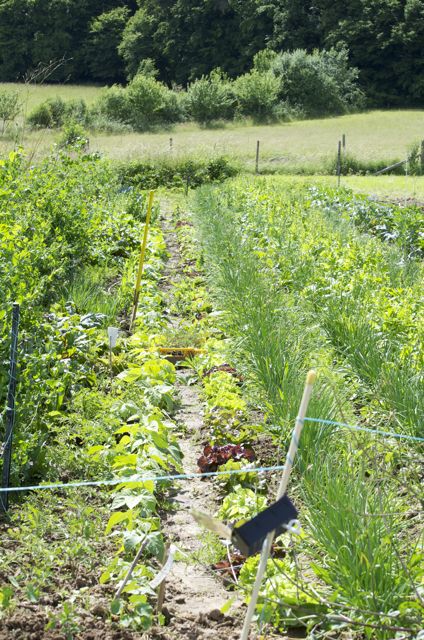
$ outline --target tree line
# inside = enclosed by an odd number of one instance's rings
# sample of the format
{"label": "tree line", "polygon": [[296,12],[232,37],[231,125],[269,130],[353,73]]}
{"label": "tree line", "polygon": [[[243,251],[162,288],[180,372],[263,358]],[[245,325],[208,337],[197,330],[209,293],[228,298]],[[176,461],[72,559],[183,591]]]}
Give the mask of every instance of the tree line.
{"label": "tree line", "polygon": [[34,70],[53,61],[60,61],[53,69],[49,81],[95,82],[105,84],[122,83],[130,80],[149,65],[157,70],[158,79],[168,85],[186,85],[217,68],[233,79],[249,71],[256,53],[267,48],[279,52],[331,50],[348,52],[350,66],[359,70],[358,82],[370,105],[389,106],[422,106],[424,99],[424,58],[421,51],[424,38],[424,0],[352,0],[346,3],[322,0],[1,0],[0,5],[0,81],[15,81],[30,77]]}

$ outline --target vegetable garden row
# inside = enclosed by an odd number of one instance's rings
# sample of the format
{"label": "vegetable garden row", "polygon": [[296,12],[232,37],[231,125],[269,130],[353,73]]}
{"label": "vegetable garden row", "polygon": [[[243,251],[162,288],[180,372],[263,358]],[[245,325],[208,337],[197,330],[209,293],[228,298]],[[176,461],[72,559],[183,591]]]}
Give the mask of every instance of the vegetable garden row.
{"label": "vegetable garden row", "polygon": [[[0,240],[0,395],[4,407],[7,382],[11,301],[21,302],[22,316],[19,344],[19,383],[11,485],[114,479],[114,486],[95,490],[85,487],[27,493],[13,498],[10,516],[1,529],[0,631],[12,634],[20,606],[27,601],[37,607],[40,637],[87,638],[92,621],[100,616],[106,628],[140,631],[167,620],[155,612],[156,590],[152,581],[160,569],[165,543],[158,514],[170,508],[175,481],[150,479],[184,471],[178,429],[172,418],[178,403],[175,387],[176,370],[161,347],[200,348],[198,353],[181,364],[191,370],[204,402],[203,430],[196,441],[200,471],[229,472],[204,482],[213,483],[219,505],[216,515],[226,522],[241,523],[271,503],[279,474],[255,473],[254,468],[282,463],[299,404],[305,370],[314,367],[319,376],[307,416],[318,421],[305,424],[289,494],[300,512],[302,534],[277,538],[257,607],[259,628],[269,625],[280,632],[300,626],[308,637],[337,637],[348,630],[353,638],[417,638],[423,614],[422,479],[423,396],[422,238],[420,210],[381,206],[347,193],[302,186],[282,190],[276,179],[236,179],[218,187],[202,187],[191,197],[192,213],[183,212],[187,201],[179,194],[168,194],[177,204],[172,221],[180,252],[180,275],[170,293],[162,283],[167,254],[156,205],[135,329],[129,334],[128,321],[146,202],[142,194],[121,184],[109,164],[95,156],[61,153],[28,170],[21,155],[16,152],[0,164],[1,235]],[[206,535],[212,569],[225,567],[227,587],[249,600],[259,556],[244,559],[235,549],[228,562],[226,549],[213,534]],[[143,554],[120,598],[115,593],[143,542]],[[107,327],[120,322],[121,336],[109,361]],[[348,429],[341,423],[403,435],[403,439]]]}

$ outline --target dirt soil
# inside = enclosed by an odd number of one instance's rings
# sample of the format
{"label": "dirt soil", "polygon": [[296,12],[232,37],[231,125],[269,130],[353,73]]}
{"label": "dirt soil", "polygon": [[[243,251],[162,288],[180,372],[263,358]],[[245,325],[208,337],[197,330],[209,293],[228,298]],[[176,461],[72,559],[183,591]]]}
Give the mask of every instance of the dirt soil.
{"label": "dirt soil", "polygon": [[[225,589],[222,581],[209,567],[194,560],[197,553],[201,550],[204,531],[196,522],[190,512],[195,509],[211,514],[217,508],[217,499],[213,484],[209,480],[195,479],[179,483],[172,497],[173,509],[166,514],[161,526],[168,541],[175,544],[180,552],[167,581],[164,612],[169,622],[166,626],[152,630],[148,637],[169,640],[205,640],[210,638],[228,640],[239,638],[243,614],[242,603],[236,599],[229,616],[222,614],[220,609],[234,594]],[[192,473],[198,471],[197,461],[202,450],[201,435],[203,424],[203,412],[197,386],[190,384],[191,372],[180,368],[177,372],[177,390],[180,401],[180,407],[175,419],[183,434],[179,442],[183,455],[184,472]],[[163,225],[167,247],[170,256],[164,276],[163,291],[172,298],[172,282],[178,279],[180,271],[179,249],[175,233],[169,220],[170,214],[166,207],[161,207],[165,214]],[[168,316],[168,320],[173,327],[178,327],[179,317]]]}

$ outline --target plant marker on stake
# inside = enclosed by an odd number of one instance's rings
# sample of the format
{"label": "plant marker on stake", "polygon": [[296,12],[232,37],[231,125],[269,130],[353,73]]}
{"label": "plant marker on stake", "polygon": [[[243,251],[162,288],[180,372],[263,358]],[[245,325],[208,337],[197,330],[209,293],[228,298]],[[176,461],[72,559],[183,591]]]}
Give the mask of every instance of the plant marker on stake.
{"label": "plant marker on stake", "polygon": [[150,222],[153,200],[154,195],[154,191],[149,191],[149,197],[145,225],[143,238],[141,246],[140,257],[135,289],[134,296],[132,317],[130,323],[130,332],[131,330],[136,316],[139,299],[140,290],[144,264],[147,240],[148,231]]}
{"label": "plant marker on stake", "polygon": [[[316,377],[315,371],[311,370],[307,373],[306,382],[298,414],[286,459],[285,466],[277,493],[277,501],[285,495],[294,461],[299,444],[300,435],[302,430],[307,409]],[[267,562],[275,535],[275,531],[267,535],[263,545],[255,582],[245,618],[240,640],[248,640],[250,626],[255,610],[261,585],[266,569]]]}

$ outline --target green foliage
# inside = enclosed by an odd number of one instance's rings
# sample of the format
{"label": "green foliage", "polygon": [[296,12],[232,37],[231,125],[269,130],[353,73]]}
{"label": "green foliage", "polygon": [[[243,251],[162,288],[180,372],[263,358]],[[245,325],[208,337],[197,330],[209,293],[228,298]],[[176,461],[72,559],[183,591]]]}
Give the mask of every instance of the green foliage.
{"label": "green foliage", "polygon": [[[248,193],[247,183],[234,191],[229,187],[222,199],[208,192],[201,194],[199,208],[202,213],[199,222],[206,247],[209,268],[224,305],[228,330],[237,336],[243,326],[242,353],[266,392],[266,399],[281,424],[297,410],[299,390],[295,391],[297,373],[313,363],[326,371],[335,353],[348,368],[348,380],[356,380],[361,392],[361,414],[370,421],[387,420],[393,428],[416,434],[421,428],[423,405],[419,389],[422,382],[422,364],[421,327],[417,311],[418,292],[422,282],[422,266],[415,263],[415,250],[411,252],[410,246],[419,212],[411,216],[409,232],[407,216],[403,232],[401,210],[398,221],[407,253],[356,232],[349,218],[377,234],[397,233],[389,213],[383,228],[384,206],[379,220],[373,218],[379,206],[373,203],[358,205],[353,201],[332,209],[323,199],[274,191],[267,194],[253,188],[253,200]],[[346,401],[347,382],[340,378],[314,398],[310,410],[317,417],[336,415]],[[328,355],[322,347],[324,334],[332,347]],[[422,245],[418,234],[416,250]],[[316,437],[325,436],[317,430]]]}
{"label": "green foliage", "polygon": [[97,110],[109,120],[129,124],[131,118],[129,101],[127,92],[122,86],[114,85],[111,87],[104,90],[98,101],[96,106]]}
{"label": "green foliage", "polygon": [[190,115],[195,121],[203,125],[209,124],[213,121],[230,117],[233,110],[234,99],[232,93],[231,85],[226,77],[217,69],[207,76],[203,76],[199,79],[189,85],[187,91],[187,108]]}
{"label": "green foliage", "polygon": [[[127,195],[118,193],[118,184],[108,164],[88,155],[80,157],[74,150],[75,158],[59,153],[34,167],[26,168],[22,154],[15,152],[0,162],[0,192],[4,211],[1,225],[0,262],[2,276],[0,280],[1,306],[0,352],[2,364],[0,371],[2,403],[6,387],[11,300],[16,300],[22,304],[23,311],[20,330],[22,350],[19,355],[20,367],[20,401],[18,405],[14,471],[24,477],[39,474],[46,458],[45,442],[50,441],[49,420],[44,415],[50,411],[62,411],[71,397],[82,388],[91,387],[96,381],[95,362],[104,339],[98,337],[98,330],[104,323],[105,295],[92,302],[76,300],[81,305],[77,313],[72,303],[56,307],[65,290],[74,293],[80,274],[95,266],[106,273],[113,262],[118,271],[123,268],[123,262],[139,245],[139,232],[136,221],[125,213]],[[124,305],[127,293],[117,298]]]}
{"label": "green foliage", "polygon": [[356,85],[358,74],[357,70],[349,67],[347,51],[343,50],[316,51],[310,55],[304,50],[297,50],[291,53],[287,52],[280,54],[273,60],[272,67],[274,73],[280,81],[279,98],[290,105],[301,109],[306,116],[314,116],[345,113],[362,105],[362,95]]}
{"label": "green foliage", "polygon": [[28,123],[33,127],[54,128],[60,127],[70,120],[82,125],[86,125],[89,121],[90,116],[87,105],[83,99],[65,101],[59,95],[54,98],[51,98],[41,103],[31,111],[27,119]]}
{"label": "green foliage", "polygon": [[127,95],[129,110],[130,123],[136,130],[143,131],[153,127],[162,121],[161,116],[165,107],[168,94],[166,87],[151,76],[145,76],[140,74],[135,76],[130,83],[127,90]]}
{"label": "green foliage", "polygon": [[3,134],[6,128],[10,122],[14,121],[19,114],[21,110],[21,103],[19,93],[15,91],[11,91],[2,89],[4,90],[0,90],[0,120],[2,120],[2,126],[1,133]]}
{"label": "green foliage", "polygon": [[[122,81],[124,65],[129,79],[139,73],[145,60],[152,60],[162,82],[184,85],[208,74],[219,67],[232,78],[247,73],[254,55],[265,50],[289,52],[322,50],[349,51],[350,65],[360,70],[361,87],[370,96],[372,103],[382,106],[421,106],[423,93],[421,45],[424,36],[422,0],[393,0],[389,2],[364,0],[345,7],[332,5],[325,0],[267,0],[254,0],[219,2],[215,0],[178,0],[166,4],[151,0],[136,3],[129,0],[106,0],[102,4],[95,0],[45,0],[42,6],[29,0],[4,0],[0,7],[0,80],[10,81],[30,77],[61,81],[96,80],[110,83]],[[304,68],[301,77],[303,84],[317,86],[312,69]],[[334,88],[324,74],[325,88],[332,100],[336,98]],[[256,68],[261,72],[269,67],[269,61],[264,58],[262,63],[258,60]],[[346,99],[350,109],[355,101]],[[335,112],[335,103],[330,110]]]}
{"label": "green foliage", "polygon": [[169,83],[185,84],[208,74],[215,68],[219,67],[233,77],[246,71],[254,54],[265,46],[266,35],[271,25],[267,9],[263,10],[255,0],[248,0],[244,2],[218,3],[213,0],[196,0],[192,2],[181,0],[166,4],[158,3],[154,0],[144,0],[140,7],[128,22],[119,50],[126,64],[129,78],[136,74],[142,61],[146,59],[153,59],[158,69],[161,79]]}
{"label": "green foliage", "polygon": [[237,107],[239,112],[243,115],[251,116],[256,122],[265,122],[273,119],[277,113],[276,109],[280,86],[280,80],[270,71],[262,72],[255,69],[248,74],[240,76],[234,83],[234,89],[237,100]]}
{"label": "green foliage", "polygon": [[119,55],[117,50],[122,38],[123,31],[128,20],[130,12],[127,6],[119,6],[96,17],[91,21],[87,47],[87,54],[88,62],[91,73],[93,79],[105,82],[114,82],[122,80],[124,75],[123,61]]}
{"label": "green foliage", "polygon": [[84,129],[81,125],[74,121],[70,121],[64,126],[62,135],[59,142],[60,146],[67,147],[77,149],[81,149],[85,150],[87,147],[89,142],[88,138]]}
{"label": "green foliage", "polygon": [[246,521],[265,509],[267,505],[267,498],[249,488],[238,486],[232,492],[225,496],[221,506],[218,511],[217,516],[222,519],[240,526]]}
{"label": "green foliage", "polygon": [[133,161],[118,165],[118,174],[123,184],[144,189],[154,189],[162,186],[174,188],[184,188],[189,187],[194,188],[205,183],[220,182],[237,174],[239,170],[226,158],[222,156],[206,161],[185,159],[179,160],[167,159],[152,161]]}

